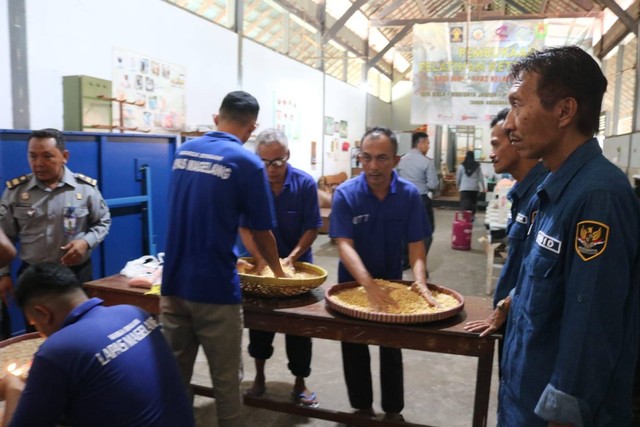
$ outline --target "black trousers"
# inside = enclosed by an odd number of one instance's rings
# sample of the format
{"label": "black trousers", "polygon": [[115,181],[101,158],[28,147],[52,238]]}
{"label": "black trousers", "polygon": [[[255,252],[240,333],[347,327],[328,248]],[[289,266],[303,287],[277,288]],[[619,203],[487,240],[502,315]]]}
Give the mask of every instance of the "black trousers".
{"label": "black trousers", "polygon": [[[350,404],[354,409],[364,409],[371,408],[373,403],[373,392],[369,349],[367,345],[342,342],[343,367]],[[404,407],[403,370],[401,349],[396,348],[380,347],[380,371],[381,393],[381,405],[384,412],[391,413],[400,413]]]}
{"label": "black trousers", "polygon": [[[285,337],[286,353],[289,361],[288,368],[294,376],[306,378],[310,375],[311,371],[310,363],[311,365],[312,345],[311,338],[291,335],[286,334]],[[249,329],[249,340],[248,351],[251,357],[261,360],[268,360],[272,355],[274,349],[272,345],[275,333]]]}
{"label": "black trousers", "polygon": [[460,207],[462,211],[467,210],[472,211],[474,216],[476,215],[478,197],[479,191],[460,191]]}

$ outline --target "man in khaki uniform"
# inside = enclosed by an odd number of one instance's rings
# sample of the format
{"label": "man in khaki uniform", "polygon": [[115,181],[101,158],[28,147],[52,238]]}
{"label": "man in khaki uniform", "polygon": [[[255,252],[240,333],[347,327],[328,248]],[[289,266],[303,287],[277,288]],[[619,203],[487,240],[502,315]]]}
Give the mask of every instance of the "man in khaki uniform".
{"label": "man in khaki uniform", "polygon": [[[68,266],[76,275],[81,283],[92,280],[92,267],[90,258],[92,251],[107,235],[111,222],[109,210],[96,185],[96,180],[69,170],[66,165],[69,158],[63,134],[56,129],[43,129],[32,133],[28,140],[28,160],[32,173],[8,180],[0,202],[0,228],[13,243],[20,242],[18,256],[22,263],[18,271],[18,276],[29,264],[51,262]],[[14,290],[9,267],[0,269],[0,296],[6,304],[6,296]]]}

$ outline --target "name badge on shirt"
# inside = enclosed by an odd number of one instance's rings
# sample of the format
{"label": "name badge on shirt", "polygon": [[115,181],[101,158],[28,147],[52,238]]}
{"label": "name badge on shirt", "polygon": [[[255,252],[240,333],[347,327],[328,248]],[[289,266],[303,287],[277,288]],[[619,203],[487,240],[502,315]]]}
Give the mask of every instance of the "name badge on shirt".
{"label": "name badge on shirt", "polygon": [[64,231],[66,235],[70,236],[76,234],[77,219],[75,213],[75,206],[66,206],[63,211],[63,219]]}
{"label": "name badge on shirt", "polygon": [[528,223],[528,219],[527,216],[521,213],[518,213],[515,220],[516,220],[516,222],[526,225]]}
{"label": "name badge on shirt", "polygon": [[548,235],[541,231],[539,231],[536,239],[536,243],[543,248],[555,253],[559,255],[560,251],[562,242]]}
{"label": "name badge on shirt", "polygon": [[354,225],[357,224],[367,222],[369,217],[369,214],[364,214],[366,215],[362,215],[356,216],[352,218],[352,222]]}

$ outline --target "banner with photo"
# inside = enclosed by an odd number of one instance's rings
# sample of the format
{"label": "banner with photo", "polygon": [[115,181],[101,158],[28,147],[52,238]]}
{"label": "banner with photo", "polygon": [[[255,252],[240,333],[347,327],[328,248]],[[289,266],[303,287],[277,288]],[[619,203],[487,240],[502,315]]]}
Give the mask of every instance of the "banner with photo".
{"label": "banner with photo", "polygon": [[481,21],[466,23],[439,23],[417,24],[413,26],[413,87],[411,117],[411,124],[449,124],[464,125],[485,124],[501,109],[508,106],[507,95],[510,85],[508,78],[511,64],[524,56],[533,49],[574,44],[592,54],[593,31],[597,18],[558,18],[556,19],[503,21]]}
{"label": "banner with photo", "polygon": [[114,47],[113,54],[113,95],[116,100],[125,100],[122,104],[123,118],[120,120],[120,106],[118,101],[113,103],[114,126],[122,123],[125,132],[132,131],[157,133],[178,132],[183,129],[185,121],[185,89],[186,67],[174,64]]}

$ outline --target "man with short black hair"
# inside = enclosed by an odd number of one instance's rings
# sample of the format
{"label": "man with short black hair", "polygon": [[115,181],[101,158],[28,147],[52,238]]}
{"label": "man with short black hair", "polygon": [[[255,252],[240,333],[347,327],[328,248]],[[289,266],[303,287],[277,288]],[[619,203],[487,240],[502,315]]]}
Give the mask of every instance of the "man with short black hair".
{"label": "man with short black hair", "polygon": [[[544,180],[549,173],[538,159],[530,159],[520,156],[515,148],[510,142],[509,137],[504,128],[504,122],[509,112],[508,107],[499,112],[490,122],[491,132],[491,152],[489,156],[493,164],[494,170],[497,174],[509,173],[516,181],[507,196],[511,203],[506,231],[508,236],[508,254],[497,283],[494,295],[494,311],[487,319],[468,322],[464,329],[475,332],[481,332],[480,336],[485,336],[502,329],[507,319],[508,308],[511,302],[509,294],[516,284],[523,258],[524,243],[530,226],[537,212],[530,202],[538,187]],[[498,348],[499,361],[502,355],[503,341],[501,340]]]}
{"label": "man with short black hair", "polygon": [[[397,138],[389,128],[375,127],[363,135],[360,158],[364,170],[359,176],[340,185],[334,194],[330,227],[330,236],[335,239],[339,253],[338,282],[357,281],[365,290],[371,307],[377,311],[383,311],[386,306],[396,304],[389,296],[373,279],[402,280],[401,248],[403,240],[409,244],[409,259],[415,282],[413,287],[432,304],[436,305],[426,284],[425,251],[423,239],[431,234],[422,202],[416,187],[393,171],[399,160],[397,153]],[[359,415],[374,416],[372,381],[368,345],[342,342],[342,350],[344,373],[351,405]],[[380,346],[381,405],[387,420],[401,420],[404,401],[402,354],[400,349]]]}
{"label": "man with short black hair", "polygon": [[126,305],[104,307],[100,299],[87,297],[74,273],[67,267],[51,263],[33,264],[20,276],[15,294],[17,302],[40,333],[47,338],[40,346],[34,357],[26,384],[16,376],[7,373],[0,381],[0,399],[6,400],[3,426],[26,427],[65,425],[103,427],[147,426],[156,427],[193,426],[194,421],[191,403],[182,384],[177,364],[153,316],[134,306]]}
{"label": "man with short black hair", "polygon": [[[8,180],[0,202],[0,227],[14,244],[19,242],[18,257],[22,263],[18,270],[16,277],[32,263],[51,262],[68,266],[78,277],[81,283],[94,280],[91,259],[92,250],[105,239],[111,224],[110,212],[98,188],[96,180],[79,173],[73,173],[66,165],[70,156],[63,133],[55,129],[43,129],[32,132],[28,139],[28,160],[32,173]],[[13,291],[13,283],[9,267],[0,268],[0,297],[6,304],[6,299]]]}
{"label": "man with short black hair", "polygon": [[[401,157],[397,169],[399,176],[407,180],[413,184],[418,188],[432,232],[435,230],[434,213],[431,196],[433,192],[437,190],[439,186],[439,182],[435,167],[433,160],[426,156],[429,149],[429,139],[427,134],[423,132],[415,132],[412,136],[412,146],[411,150]],[[424,238],[425,250],[427,256],[433,240],[433,235]],[[409,267],[406,245],[403,249],[403,268]]]}
{"label": "man with short black hair", "polygon": [[598,130],[602,99],[608,83],[596,61],[578,46],[565,46],[532,52],[511,67],[512,86],[508,94],[511,110],[503,123],[512,144],[521,156],[534,159],[540,158],[550,174],[539,187],[531,203],[537,203],[538,213],[530,226],[524,249],[525,253],[516,286],[512,291],[502,359],[502,378],[499,394],[498,425],[506,427],[525,425],[530,427],[581,426],[632,426],[631,397],[639,339],[640,295],[640,205],[624,173],[604,157],[595,135]]}
{"label": "man with short black hair", "polygon": [[162,282],[161,315],[165,334],[178,361],[186,387],[190,382],[198,349],[201,344],[207,357],[216,398],[217,418],[220,427],[242,427],[240,384],[241,373],[242,299],[236,267],[236,256],[233,251],[241,214],[250,220],[253,239],[267,263],[278,278],[285,276],[280,264],[275,239],[271,231],[276,225],[272,198],[265,174],[263,162],[255,155],[242,147],[256,127],[259,105],[254,97],[244,91],[233,91],[225,97],[214,120],[218,130],[182,144],[176,152],[169,192],[169,224]]}

